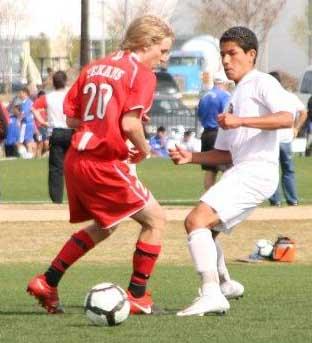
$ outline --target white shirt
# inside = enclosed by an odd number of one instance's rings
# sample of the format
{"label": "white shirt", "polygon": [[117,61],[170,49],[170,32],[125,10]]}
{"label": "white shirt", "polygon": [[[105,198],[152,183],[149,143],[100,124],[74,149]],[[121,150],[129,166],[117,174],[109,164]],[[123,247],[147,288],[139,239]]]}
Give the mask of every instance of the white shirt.
{"label": "white shirt", "polygon": [[66,123],[66,117],[64,113],[63,112],[63,105],[64,99],[69,88],[65,88],[63,89],[56,90],[51,92],[46,95],[47,108],[48,118],[48,126],[51,128],[68,128],[67,124]]}
{"label": "white shirt", "polygon": [[[294,132],[293,128],[288,128],[286,129],[282,129],[278,130],[279,139],[280,143],[291,143],[294,137]],[[294,120],[295,120],[297,116],[299,111],[301,111],[305,110],[305,106],[299,98],[294,94],[290,92],[287,92],[290,98],[293,102],[295,110],[295,112],[293,112]]]}
{"label": "white shirt", "polygon": [[[293,113],[293,104],[289,97],[288,93],[282,87],[277,80],[270,75],[253,69],[243,77],[237,85],[230,99],[227,111],[239,117],[260,117],[270,113],[285,111]],[[216,149],[230,151],[234,165],[243,162],[249,161],[270,162],[278,165],[279,145],[277,130],[266,130],[244,127],[240,127],[236,129],[223,130],[220,127],[215,144]]]}

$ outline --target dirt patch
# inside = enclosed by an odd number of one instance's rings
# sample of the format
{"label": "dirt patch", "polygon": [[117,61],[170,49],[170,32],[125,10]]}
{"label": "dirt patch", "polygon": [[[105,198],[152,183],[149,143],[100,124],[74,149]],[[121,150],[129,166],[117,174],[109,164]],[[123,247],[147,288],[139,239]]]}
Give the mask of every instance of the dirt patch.
{"label": "dirt patch", "polygon": [[[67,221],[69,217],[68,205],[42,204],[0,204],[0,222],[35,221]],[[297,220],[312,219],[312,206],[294,206],[292,207],[283,207],[279,208],[273,207],[260,207],[255,210],[247,220]],[[165,207],[168,220],[184,220],[184,219],[191,209],[191,207]]]}
{"label": "dirt patch", "polygon": [[[0,223],[0,263],[39,262],[48,264],[71,234],[79,229],[82,225],[71,225],[65,222],[53,221],[47,221],[33,222],[12,222]],[[312,264],[312,220],[279,220],[265,221],[247,221],[238,226],[231,235],[219,235],[223,246],[227,260],[232,263],[238,258],[246,257],[253,251],[256,240],[264,238],[274,241],[278,234],[288,235],[296,240],[297,252],[296,263],[305,263]],[[134,223],[129,221],[122,224],[114,235],[91,251],[83,260],[87,262],[107,264],[131,263],[133,249],[140,227]],[[183,227],[183,221],[170,221],[167,226],[167,230],[160,262],[166,264],[182,265],[191,263],[187,247],[186,238]]]}

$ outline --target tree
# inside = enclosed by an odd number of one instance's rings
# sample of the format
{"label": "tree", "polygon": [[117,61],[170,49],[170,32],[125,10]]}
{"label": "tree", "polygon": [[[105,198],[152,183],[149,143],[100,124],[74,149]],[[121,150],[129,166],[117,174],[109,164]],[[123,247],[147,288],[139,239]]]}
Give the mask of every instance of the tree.
{"label": "tree", "polygon": [[117,0],[112,3],[107,5],[108,15],[110,20],[107,24],[108,36],[110,39],[109,45],[106,50],[110,51],[115,50],[120,42],[128,24],[134,19],[139,16],[149,14],[153,14],[161,17],[169,21],[177,4],[177,0],[157,0],[159,1],[141,0],[132,1],[128,0]]}
{"label": "tree", "polygon": [[16,43],[17,38],[19,33],[22,29],[26,21],[26,16],[25,12],[26,4],[25,0],[16,1],[8,0],[0,0],[0,69],[0,76],[1,82],[4,86],[6,92],[9,92],[11,90],[13,70],[13,62],[18,54],[18,47]]}
{"label": "tree", "polygon": [[294,41],[302,48],[305,49],[308,54],[309,64],[312,64],[312,0],[309,0],[307,6],[306,6],[304,15],[300,17],[296,16],[291,27],[290,31]]}
{"label": "tree", "polygon": [[219,38],[227,28],[240,25],[248,27],[254,31],[257,35],[260,44],[266,40],[270,30],[277,18],[286,3],[286,0],[225,0],[221,1],[215,0],[200,0],[200,4],[189,3],[190,8],[195,12],[197,19],[197,24],[195,28],[197,33],[208,33]]}

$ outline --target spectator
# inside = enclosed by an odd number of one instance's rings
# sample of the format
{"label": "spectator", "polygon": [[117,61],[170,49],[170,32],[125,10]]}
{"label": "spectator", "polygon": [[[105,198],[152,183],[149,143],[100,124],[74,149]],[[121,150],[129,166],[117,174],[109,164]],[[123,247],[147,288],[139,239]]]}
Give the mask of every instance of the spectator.
{"label": "spectator", "polygon": [[[227,80],[225,75],[217,73],[214,78],[214,85],[200,100],[198,107],[198,116],[202,126],[203,126],[204,130],[201,137],[201,152],[212,150],[214,146],[217,135],[218,129],[217,116],[224,111],[230,97],[230,94],[227,90]],[[221,166],[212,166],[202,165],[201,168],[205,171],[204,182],[204,187],[207,191],[216,181],[217,172],[221,170]]]}
{"label": "spectator", "polygon": [[307,139],[307,145],[306,152],[306,156],[311,156],[312,154],[312,96],[311,96],[308,101],[307,105],[308,111],[307,119],[305,124],[304,127],[304,135]]}
{"label": "spectator", "polygon": [[195,137],[194,136],[194,132],[193,132],[189,130],[187,131],[185,131],[180,143],[179,142],[179,146],[188,151],[193,152],[197,152],[201,151],[201,141]]}
{"label": "spectator", "polygon": [[[48,180],[49,188],[49,193],[51,200],[55,203],[63,203],[64,182],[63,167],[65,154],[70,146],[71,138],[73,130],[68,128],[66,121],[66,117],[63,112],[63,102],[67,92],[66,84],[67,80],[67,74],[63,71],[57,71],[53,76],[53,81],[54,91],[37,99],[32,109],[36,117],[43,125],[47,125],[52,130],[52,134],[50,138],[49,167],[49,176]],[[46,110],[48,114],[48,123],[42,118],[41,111],[43,111]]]}
{"label": "spectator", "polygon": [[37,153],[36,157],[40,157],[42,156],[49,151],[49,138],[48,131],[47,110],[45,109],[39,109],[40,116],[39,117],[38,112],[36,109],[38,101],[37,101],[41,96],[45,95],[45,91],[41,90],[40,92],[39,90],[37,97],[34,102],[32,109],[32,111],[35,117],[35,129],[36,127],[35,139],[37,143],[37,147],[36,151]]}
{"label": "spectator", "polygon": [[[298,205],[298,199],[296,187],[295,176],[295,168],[292,156],[292,151],[291,144],[293,139],[297,136],[298,132],[305,121],[306,121],[307,115],[304,104],[299,100],[297,96],[292,93],[288,93],[290,98],[294,104],[295,111],[294,116],[294,127],[292,128],[279,130],[279,151],[280,149],[279,159],[281,170],[281,177],[280,181],[287,204],[291,206],[295,206]],[[281,206],[281,197],[280,192],[279,185],[275,192],[269,200],[271,206]],[[269,74],[276,78],[280,82],[282,81],[278,72],[271,72]]]}
{"label": "spectator", "polygon": [[4,140],[6,136],[7,128],[9,120],[9,115],[7,110],[4,105],[0,101],[0,143]]}
{"label": "spectator", "polygon": [[18,94],[19,99],[22,101],[21,106],[22,117],[21,122],[21,127],[19,143],[20,146],[25,145],[27,152],[27,158],[33,158],[35,150],[34,138],[33,138],[35,130],[34,129],[34,119],[32,111],[31,112],[33,102],[30,98],[30,92],[27,87],[23,87]]}
{"label": "spectator", "polygon": [[19,155],[18,150],[18,146],[20,134],[21,116],[22,116],[20,108],[20,105],[15,104],[12,108],[12,113],[10,114],[8,127],[7,129],[7,133],[5,141],[5,153],[6,157],[18,157]]}
{"label": "spectator", "polygon": [[149,142],[151,149],[151,155],[157,157],[169,158],[168,157],[168,152],[166,147],[167,143],[167,134],[166,130],[163,126],[159,126],[157,130],[156,135],[152,136],[149,141]]}

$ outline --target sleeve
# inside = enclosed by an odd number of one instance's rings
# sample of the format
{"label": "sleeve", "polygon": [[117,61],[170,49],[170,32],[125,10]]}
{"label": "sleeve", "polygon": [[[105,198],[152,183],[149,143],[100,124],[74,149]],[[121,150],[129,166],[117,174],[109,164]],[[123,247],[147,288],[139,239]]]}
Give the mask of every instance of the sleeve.
{"label": "sleeve", "polygon": [[47,96],[43,95],[41,96],[35,100],[32,107],[35,109],[47,109],[47,104],[46,97]]}
{"label": "sleeve", "polygon": [[204,103],[204,98],[201,98],[198,105],[197,114],[198,118],[202,119],[204,114],[204,109],[205,107],[204,105],[205,101]]}
{"label": "sleeve", "polygon": [[228,104],[230,98],[230,94],[224,94],[224,95],[221,100],[221,104],[222,108],[221,106],[222,109],[220,113],[225,112],[226,107]]}
{"label": "sleeve", "polygon": [[228,136],[228,130],[226,131],[221,128],[218,128],[218,131],[216,139],[214,146],[214,148],[220,150],[228,151],[230,150],[230,146]]}
{"label": "sleeve", "polygon": [[263,78],[260,83],[260,95],[264,104],[268,109],[272,113],[283,111],[294,113],[296,112],[295,104],[294,103],[286,90],[281,86],[279,82],[272,77],[268,78]]}
{"label": "sleeve", "polygon": [[85,75],[85,69],[83,69],[80,75],[69,90],[66,95],[64,99],[63,106],[63,111],[66,116],[74,118],[81,119],[81,104],[82,100],[81,87],[82,86]]}
{"label": "sleeve", "polygon": [[156,79],[155,75],[151,72],[145,73],[147,72],[141,72],[139,71],[135,77],[132,87],[130,87],[128,96],[125,102],[122,113],[126,113],[135,110],[139,110],[140,116],[141,118],[144,114],[148,113],[152,105],[153,101],[154,94],[156,86]]}

